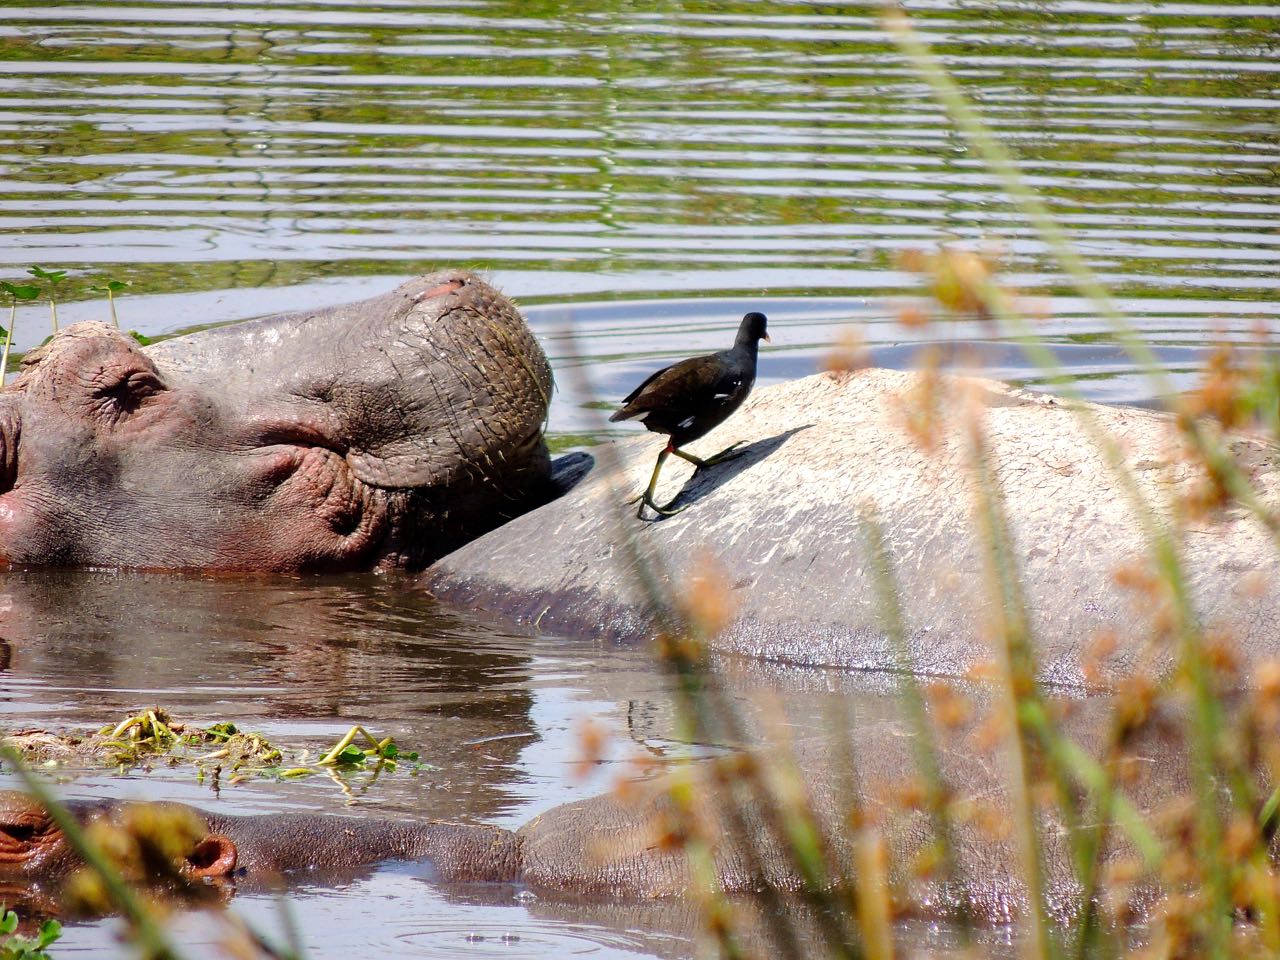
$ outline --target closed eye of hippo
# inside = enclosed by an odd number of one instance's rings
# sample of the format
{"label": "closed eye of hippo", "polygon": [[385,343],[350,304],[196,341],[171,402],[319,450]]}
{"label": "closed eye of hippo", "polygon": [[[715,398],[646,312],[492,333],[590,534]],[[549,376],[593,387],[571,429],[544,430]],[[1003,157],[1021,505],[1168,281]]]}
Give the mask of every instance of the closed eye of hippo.
{"label": "closed eye of hippo", "polygon": [[17,865],[31,861],[40,854],[48,839],[55,831],[52,821],[44,811],[32,804],[24,804],[17,808],[0,811],[0,864]]}
{"label": "closed eye of hippo", "polygon": [[90,402],[96,415],[105,420],[115,423],[137,411],[147,399],[163,391],[165,387],[155,372],[144,368],[126,368],[122,370],[102,370],[89,392]]}

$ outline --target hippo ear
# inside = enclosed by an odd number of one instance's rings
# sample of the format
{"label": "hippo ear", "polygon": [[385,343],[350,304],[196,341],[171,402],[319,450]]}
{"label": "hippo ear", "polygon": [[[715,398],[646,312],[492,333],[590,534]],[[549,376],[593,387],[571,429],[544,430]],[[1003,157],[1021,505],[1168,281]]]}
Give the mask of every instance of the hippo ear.
{"label": "hippo ear", "polygon": [[187,858],[186,871],[187,875],[194,878],[216,878],[229,876],[235,868],[237,860],[237,849],[234,842],[224,834],[210,833],[203,838]]}

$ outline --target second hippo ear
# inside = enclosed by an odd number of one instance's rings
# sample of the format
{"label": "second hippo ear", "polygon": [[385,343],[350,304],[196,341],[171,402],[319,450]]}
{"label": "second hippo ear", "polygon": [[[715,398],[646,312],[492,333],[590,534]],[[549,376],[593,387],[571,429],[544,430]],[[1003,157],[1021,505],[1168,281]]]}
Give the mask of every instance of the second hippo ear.
{"label": "second hippo ear", "polygon": [[237,862],[237,850],[234,842],[227,836],[216,833],[210,833],[205,836],[188,856],[186,866],[187,875],[194,878],[217,878],[229,876],[234,870]]}

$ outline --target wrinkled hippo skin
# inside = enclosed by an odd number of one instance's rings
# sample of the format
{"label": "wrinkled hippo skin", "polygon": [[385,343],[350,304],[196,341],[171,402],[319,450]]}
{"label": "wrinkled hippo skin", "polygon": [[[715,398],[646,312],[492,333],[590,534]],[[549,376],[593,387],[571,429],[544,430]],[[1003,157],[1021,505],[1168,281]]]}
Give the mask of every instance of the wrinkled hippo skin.
{"label": "wrinkled hippo skin", "polygon": [[[642,796],[636,804],[605,796],[556,807],[514,832],[490,826],[433,822],[398,822],[304,814],[228,816],[173,803],[132,804],[124,801],[70,801],[68,807],[84,825],[99,818],[117,821],[133,806],[193,814],[202,827],[181,868],[189,878],[231,881],[250,890],[268,887],[295,874],[313,880],[318,869],[331,876],[388,860],[425,861],[439,883],[520,883],[542,894],[655,900],[687,894],[693,882],[681,850],[661,841],[661,833],[671,821],[667,793],[657,786],[636,785]],[[0,892],[12,902],[17,895],[51,913],[57,910],[59,888],[82,862],[50,815],[25,793],[0,790]],[[762,868],[726,833],[716,858],[717,875],[726,893],[752,892],[766,885],[797,891],[803,883],[777,849],[768,849]],[[710,808],[700,808],[700,816],[711,816]]]}
{"label": "wrinkled hippo skin", "polygon": [[[980,423],[1009,524],[1044,679],[1068,685],[1086,683],[1081,661],[1103,630],[1121,639],[1091,683],[1108,682],[1147,664],[1169,670],[1176,649],[1168,643],[1152,643],[1154,606],[1116,573],[1150,556],[1133,508],[1078,411],[1059,399],[984,380],[943,377],[934,404],[920,402],[930,384],[920,373],[871,370],[818,375],[758,390],[740,412],[690,450],[703,457],[738,441],[743,456],[691,477],[688,465],[669,466],[656,497],[686,508],[668,520],[638,522],[625,501],[645,486],[657,445],[647,436],[593,449],[598,465],[570,493],[466,545],[429,568],[421,581],[436,597],[468,607],[481,607],[554,634],[638,639],[652,632],[652,613],[637,566],[641,561],[673,597],[709,568],[723,580],[732,622],[709,641],[719,650],[793,663],[857,669],[895,669],[899,663],[880,625],[881,606],[866,546],[865,517],[878,517],[905,612],[913,668],[921,673],[957,677],[992,655],[986,638],[993,613],[985,535],[976,515],[977,491],[969,422]],[[1235,506],[1183,522],[1177,530],[1189,585],[1203,623],[1233,639],[1246,666],[1278,655],[1280,639],[1280,553],[1264,524]],[[1177,454],[1182,445],[1173,417],[1147,410],[1083,404],[1084,412],[1115,439],[1136,486],[1161,510],[1203,484],[1205,471]],[[1241,434],[1230,447],[1265,505],[1280,503],[1280,454],[1272,443]]]}
{"label": "wrinkled hippo skin", "polygon": [[246,571],[339,570],[419,566],[522,511],[538,498],[550,472],[542,431],[551,389],[550,366],[516,308],[498,292],[471,274],[450,271],[412,281],[387,294],[346,306],[269,318],[203,331],[145,348],[103,323],[76,324],[26,356],[18,379],[0,393],[0,562]]}

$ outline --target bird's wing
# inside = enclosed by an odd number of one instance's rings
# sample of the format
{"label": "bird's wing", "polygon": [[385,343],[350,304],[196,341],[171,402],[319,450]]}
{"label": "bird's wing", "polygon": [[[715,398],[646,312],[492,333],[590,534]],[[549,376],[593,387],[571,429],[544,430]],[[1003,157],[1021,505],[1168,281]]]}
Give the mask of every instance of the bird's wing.
{"label": "bird's wing", "polygon": [[696,357],[684,360],[659,371],[645,381],[627,398],[624,410],[633,413],[682,405],[694,404],[715,394],[722,378],[715,364],[707,363],[708,357]]}
{"label": "bird's wing", "polygon": [[622,400],[624,405],[629,404],[638,397],[653,383],[676,369],[684,364],[688,363],[688,360],[659,369],[647,377]]}

